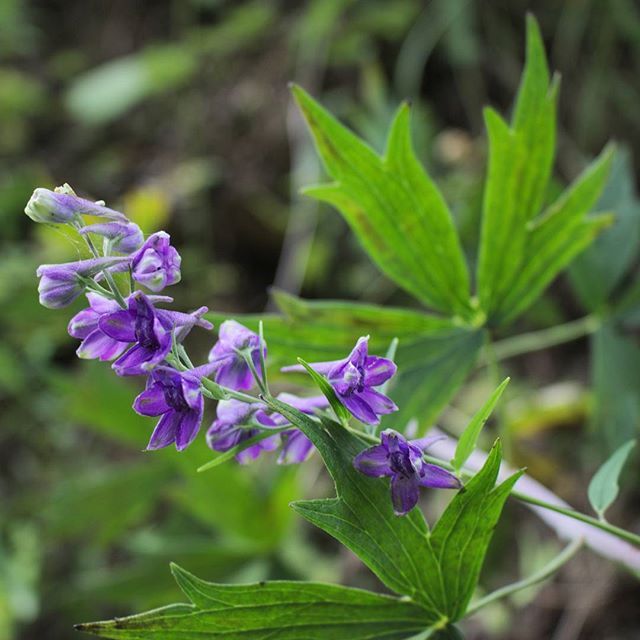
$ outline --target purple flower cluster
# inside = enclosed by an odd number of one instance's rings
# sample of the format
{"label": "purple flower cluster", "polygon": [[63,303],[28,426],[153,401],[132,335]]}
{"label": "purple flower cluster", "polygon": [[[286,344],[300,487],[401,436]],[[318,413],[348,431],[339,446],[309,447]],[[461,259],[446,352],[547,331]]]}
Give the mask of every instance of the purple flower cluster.
{"label": "purple flower cluster", "polygon": [[[69,321],[68,333],[81,341],[76,353],[80,358],[110,361],[117,376],[147,376],[146,389],[136,397],[133,407],[138,414],[158,419],[146,449],[155,450],[174,444],[179,452],[191,444],[199,432],[204,413],[204,397],[226,398],[218,402],[215,418],[205,435],[209,448],[221,452],[233,450],[239,463],[254,461],[263,451],[278,451],[278,464],[301,463],[313,453],[313,443],[282,415],[271,408],[264,364],[268,352],[262,337],[232,319],[222,323],[206,364],[194,368],[182,344],[193,327],[214,328],[205,318],[206,306],[186,314],[165,308],[174,300],[158,293],[181,280],[181,259],[164,230],[144,238],[141,229],[123,214],[100,203],[78,197],[67,184],[53,191],[37,188],[24,211],[36,222],[71,225],[86,241],[92,258],[69,263],[38,267],[40,304],[53,309],[67,306],[84,294],[89,304]],[[354,460],[355,467],[367,476],[391,478],[391,496],[396,513],[405,514],[418,503],[419,487],[459,488],[459,480],[443,468],[426,462],[422,455],[430,440],[408,441],[396,431],[385,430],[379,443],[361,453]],[[361,337],[349,355],[341,360],[311,364],[314,370],[326,378],[337,398],[356,419],[368,425],[378,425],[382,416],[398,410],[394,402],[380,390],[397,370],[392,360],[368,354],[368,337]],[[277,399],[318,421],[317,414],[330,411],[330,402],[324,395],[304,398],[282,392]],[[101,220],[86,225],[83,215]],[[260,397],[246,394],[258,385]],[[129,274],[124,291],[121,274]],[[283,371],[303,370],[298,365]]]}

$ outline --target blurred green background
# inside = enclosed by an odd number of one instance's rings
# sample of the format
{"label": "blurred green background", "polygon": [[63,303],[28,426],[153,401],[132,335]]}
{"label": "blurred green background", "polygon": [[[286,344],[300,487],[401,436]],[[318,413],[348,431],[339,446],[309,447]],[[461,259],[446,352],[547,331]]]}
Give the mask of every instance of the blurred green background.
{"label": "blurred green background", "polygon": [[[197,0],[81,2],[0,0],[0,538],[0,639],[71,638],[73,623],[134,612],[173,601],[179,596],[167,568],[171,559],[206,579],[226,581],[290,577],[377,586],[351,555],[295,518],[286,504],[296,497],[326,494],[331,489],[316,459],[303,468],[277,468],[270,460],[248,468],[230,464],[198,476],[194,470],[210,457],[201,439],[186,452],[142,453],[153,424],[129,409],[140,382],[115,378],[107,365],[77,361],[65,326],[73,311],[46,311],[37,303],[36,265],[74,259],[80,248],[60,231],[32,224],[21,212],[34,187],[70,183],[81,194],[122,209],[147,232],[166,227],[183,257],[183,284],[171,292],[180,306],[255,313],[268,308],[268,288],[273,284],[306,296],[358,299],[386,304],[408,304],[408,299],[375,271],[337,214],[297,195],[298,188],[323,176],[308,137],[288,95],[287,82],[297,81],[379,149],[397,102],[408,97],[416,104],[415,143],[454,211],[471,260],[478,231],[485,151],[481,109],[487,103],[507,112],[516,89],[523,60],[525,12],[531,8],[540,22],[552,67],[562,72],[557,179],[566,182],[612,137],[625,144],[606,203],[622,212],[631,253],[615,280],[626,295],[591,300],[579,272],[558,282],[509,333],[547,327],[605,308],[617,309],[597,336],[509,361],[514,381],[501,416],[513,435],[513,459],[578,507],[586,509],[585,482],[612,447],[637,433],[640,410],[639,292],[636,283],[640,213],[631,159],[640,147],[640,6],[633,0],[510,1],[450,0],[319,0],[303,2]],[[640,625],[637,580],[586,553],[553,584],[488,610],[468,624],[469,638],[636,638]],[[544,562],[556,545],[546,529],[520,507],[510,507],[494,544],[512,548],[507,560],[490,559],[484,576],[494,586]],[[441,422],[455,432],[492,387],[481,374],[470,381]],[[627,527],[640,526],[638,472],[630,471],[615,516]],[[613,235],[594,260],[606,270],[620,250]],[[191,344],[202,359],[212,338],[200,334]],[[512,524],[524,520],[514,541]]]}

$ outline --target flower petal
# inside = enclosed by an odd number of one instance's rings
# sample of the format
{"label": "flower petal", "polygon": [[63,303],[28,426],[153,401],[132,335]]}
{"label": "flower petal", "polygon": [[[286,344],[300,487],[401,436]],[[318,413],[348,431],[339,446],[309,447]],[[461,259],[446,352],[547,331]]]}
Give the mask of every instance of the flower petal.
{"label": "flower petal", "polygon": [[368,476],[375,477],[390,476],[392,473],[389,463],[389,453],[388,448],[381,444],[368,448],[357,455],[354,459],[353,463],[355,468],[362,473]]}
{"label": "flower petal", "polygon": [[72,317],[68,325],[68,331],[69,335],[75,338],[81,339],[85,338],[96,329],[99,317],[97,313],[92,308],[86,308],[81,311]]}
{"label": "flower petal", "polygon": [[182,419],[182,415],[174,411],[169,411],[162,416],[158,422],[154,430],[147,446],[147,450],[154,450],[166,447],[175,441],[178,427]]}
{"label": "flower petal", "polygon": [[202,417],[202,411],[192,410],[181,414],[181,420],[177,429],[175,444],[178,451],[184,450],[195,438],[199,430]]}
{"label": "flower petal", "polygon": [[421,476],[419,480],[419,483],[422,487],[460,489],[462,485],[456,476],[445,469],[436,465],[424,463],[421,470]]}
{"label": "flower petal", "polygon": [[394,362],[386,358],[374,356],[368,356],[365,361],[364,372],[364,381],[365,385],[374,387],[382,384],[394,375],[397,371],[397,367]]}
{"label": "flower petal", "polygon": [[383,394],[370,388],[366,388],[361,392],[357,392],[356,395],[369,406],[372,411],[376,414],[386,414],[394,412],[398,410],[398,408],[392,400]]}
{"label": "flower petal", "polygon": [[139,414],[146,416],[158,416],[169,411],[170,407],[166,402],[164,392],[162,386],[157,383],[153,383],[150,387],[136,397],[132,408]]}
{"label": "flower petal", "polygon": [[109,361],[121,355],[127,348],[127,344],[113,339],[105,334],[100,329],[96,329],[87,336],[80,345],[76,352],[79,358],[86,359],[94,359],[98,358],[103,361]]}
{"label": "flower petal", "polygon": [[136,341],[135,328],[135,316],[130,310],[122,310],[107,314],[101,317],[98,323],[100,330],[114,339],[123,342],[131,343]]}
{"label": "flower petal", "polygon": [[312,443],[303,433],[298,430],[293,431],[280,434],[286,438],[280,454],[277,461],[278,464],[298,464],[307,460],[310,456],[314,448]]}
{"label": "flower petal", "polygon": [[366,424],[379,424],[379,419],[375,412],[371,408],[359,395],[353,394],[349,396],[338,395],[342,402],[352,414],[357,419]]}
{"label": "flower petal", "polygon": [[253,387],[254,379],[248,366],[243,360],[238,357],[234,357],[220,367],[215,374],[215,381],[219,384],[235,390],[249,390]]}
{"label": "flower petal", "polygon": [[391,483],[391,496],[395,514],[398,515],[404,515],[416,506],[419,498],[419,483],[415,477],[408,478],[399,474],[393,476]]}

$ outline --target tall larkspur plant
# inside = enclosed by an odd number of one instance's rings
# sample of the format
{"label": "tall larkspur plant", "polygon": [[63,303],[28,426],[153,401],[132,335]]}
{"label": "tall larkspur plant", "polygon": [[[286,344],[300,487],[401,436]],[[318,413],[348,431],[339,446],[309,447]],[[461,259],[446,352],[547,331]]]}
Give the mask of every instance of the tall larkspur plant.
{"label": "tall larkspur plant", "polygon": [[[609,216],[586,216],[604,184],[611,155],[607,150],[561,197],[541,213],[553,158],[557,80],[550,81],[538,26],[530,18],[526,68],[511,125],[490,109],[486,114],[490,149],[477,277],[479,295],[471,297],[469,273],[449,211],[438,190],[417,161],[410,142],[408,106],[401,107],[393,123],[384,156],[379,156],[298,88],[293,89],[333,182],[307,189],[311,195],[339,207],[380,269],[418,300],[444,315],[335,303],[309,303],[277,293],[286,319],[265,324],[284,346],[301,344],[303,353],[335,353],[336,360],[286,365],[282,370],[306,372],[322,394],[306,397],[270,393],[262,322],[255,330],[223,316],[207,362],[195,367],[184,344],[192,328],[213,329],[206,306],[190,312],[174,311],[164,290],[180,281],[181,257],[164,230],[145,238],[138,226],[120,212],[76,195],[67,184],[54,191],[38,188],[24,210],[35,222],[71,226],[86,242],[92,257],[64,264],[41,266],[37,271],[41,304],[52,309],[65,308],[83,295],[89,304],[69,321],[69,334],[79,340],[78,357],[111,361],[116,376],[146,376],[146,388],[132,404],[137,413],[157,419],[146,449],[186,448],[199,436],[206,399],[217,401],[216,416],[203,437],[216,455],[200,472],[234,458],[243,465],[276,450],[279,464],[302,463],[318,450],[336,487],[336,498],[295,501],[291,508],[356,554],[394,596],[327,584],[281,581],[244,585],[223,585],[205,582],[175,565],[171,571],[191,604],[170,606],[128,618],[78,625],[79,629],[110,638],[174,638],[182,640],[258,638],[360,640],[460,638],[457,622],[489,603],[550,576],[582,546],[579,536],[541,571],[470,604],[491,538],[508,495],[605,531],[612,537],[640,547],[640,537],[608,523],[603,515],[618,494],[618,475],[633,445],[625,443],[597,473],[588,491],[597,519],[513,490],[521,471],[497,483],[502,458],[499,440],[475,474],[467,464],[479,435],[509,380],[505,380],[466,426],[450,463],[427,454],[440,437],[412,438],[386,425],[421,413],[429,420],[461,383],[492,328],[509,322],[528,306],[558,272],[610,222]],[[418,507],[421,488],[456,490],[448,506],[431,528]],[[353,326],[370,328],[375,352],[384,340],[392,340],[387,356],[370,355],[370,336],[351,337]],[[398,335],[408,343],[400,355],[399,377],[394,355]],[[400,377],[394,392],[398,405],[387,395],[387,384]],[[310,333],[317,342],[304,347]]]}

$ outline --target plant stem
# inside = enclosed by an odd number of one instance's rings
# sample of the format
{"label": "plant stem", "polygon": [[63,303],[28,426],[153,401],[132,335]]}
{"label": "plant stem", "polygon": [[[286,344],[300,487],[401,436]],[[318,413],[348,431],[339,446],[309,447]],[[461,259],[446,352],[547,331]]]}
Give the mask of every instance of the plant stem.
{"label": "plant stem", "polygon": [[546,329],[522,334],[501,340],[492,344],[493,354],[492,358],[483,357],[480,364],[487,365],[493,360],[498,361],[565,343],[593,333],[599,329],[601,322],[597,316],[589,315],[580,319]]}
{"label": "plant stem", "polygon": [[469,606],[465,615],[468,616],[472,615],[482,608],[495,601],[538,583],[551,576],[576,554],[583,544],[583,538],[577,538],[568,545],[546,565],[541,569],[528,577],[501,588],[487,595]]}
{"label": "plant stem", "polygon": [[[115,282],[111,273],[105,268],[103,271],[105,278],[113,294],[114,298],[123,309],[127,309],[127,304]],[[90,237],[88,235],[84,237],[88,247],[95,258],[101,257]]]}
{"label": "plant stem", "polygon": [[630,543],[640,547],[640,536],[609,523],[587,515],[575,510],[562,507],[534,498],[526,494],[513,490],[510,494],[518,500],[556,512],[566,516],[583,522],[612,534]]}

